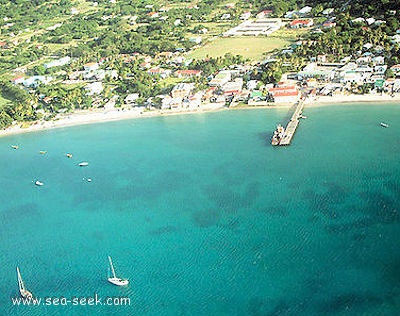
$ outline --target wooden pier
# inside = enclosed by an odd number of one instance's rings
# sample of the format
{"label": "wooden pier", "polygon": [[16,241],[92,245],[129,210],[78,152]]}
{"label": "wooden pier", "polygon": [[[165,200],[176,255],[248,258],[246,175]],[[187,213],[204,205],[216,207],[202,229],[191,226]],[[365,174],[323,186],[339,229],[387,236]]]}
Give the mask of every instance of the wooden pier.
{"label": "wooden pier", "polygon": [[285,146],[290,145],[292,139],[297,128],[299,123],[299,119],[301,118],[303,109],[304,107],[304,103],[303,101],[299,101],[292,116],[285,129],[282,137],[277,145],[281,146]]}

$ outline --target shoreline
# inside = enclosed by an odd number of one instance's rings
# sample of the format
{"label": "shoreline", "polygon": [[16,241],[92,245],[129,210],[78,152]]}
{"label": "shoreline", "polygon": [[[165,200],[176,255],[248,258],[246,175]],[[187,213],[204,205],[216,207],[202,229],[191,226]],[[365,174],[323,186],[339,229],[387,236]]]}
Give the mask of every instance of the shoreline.
{"label": "shoreline", "polygon": [[[136,110],[101,110],[95,109],[79,111],[64,115],[54,120],[48,121],[38,121],[26,127],[21,127],[22,123],[14,125],[0,131],[0,137],[10,136],[18,134],[49,130],[52,129],[91,124],[140,118],[158,117],[204,113],[208,113],[220,111],[231,110],[266,109],[289,108],[294,104],[275,104],[277,105],[247,106],[237,106],[229,108],[223,107],[214,107],[216,108],[205,107],[201,109],[165,110],[153,110],[144,112]],[[393,97],[387,94],[379,95],[375,94],[361,95],[353,95],[318,96],[312,99],[305,100],[305,106],[311,108],[325,106],[345,105],[351,103],[389,103],[400,102],[400,94],[395,94]]]}

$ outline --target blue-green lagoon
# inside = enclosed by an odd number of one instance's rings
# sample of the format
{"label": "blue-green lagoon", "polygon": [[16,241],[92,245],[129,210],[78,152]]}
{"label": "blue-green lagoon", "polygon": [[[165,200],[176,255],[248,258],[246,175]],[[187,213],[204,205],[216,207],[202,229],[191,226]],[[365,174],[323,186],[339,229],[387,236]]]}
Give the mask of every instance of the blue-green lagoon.
{"label": "blue-green lagoon", "polygon": [[[277,123],[285,123],[289,109],[272,108],[137,119],[65,128],[0,138],[0,203],[0,315],[338,315],[398,315],[400,308],[400,201],[400,106],[396,104],[353,105],[304,108],[307,119],[302,121],[290,147],[271,147],[269,140]],[[13,306],[12,298],[19,297],[15,266],[20,268],[26,286],[38,298],[53,297],[130,297],[130,306],[46,306]],[[108,255],[112,256],[118,275],[129,278],[129,287],[116,287],[107,282]],[[77,166],[80,161],[90,162],[86,168]],[[391,127],[382,129],[380,121],[386,121]],[[44,186],[34,186],[35,179],[44,182]],[[73,153],[73,158],[66,158],[65,153]],[[11,145],[20,145],[17,151]]]}

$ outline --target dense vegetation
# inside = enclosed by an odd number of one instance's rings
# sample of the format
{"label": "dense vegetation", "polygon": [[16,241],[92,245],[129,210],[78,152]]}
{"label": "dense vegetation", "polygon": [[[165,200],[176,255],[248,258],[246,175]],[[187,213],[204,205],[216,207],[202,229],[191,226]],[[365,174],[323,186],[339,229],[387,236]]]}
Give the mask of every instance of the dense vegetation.
{"label": "dense vegetation", "polygon": [[[307,5],[312,6],[316,24],[330,17],[321,13],[325,8],[334,8],[336,27],[320,33],[309,33],[301,38],[303,44],[295,46],[293,54],[283,54],[279,52],[274,56],[275,62],[263,64],[250,75],[264,83],[277,82],[284,71],[299,71],[309,60],[310,56],[327,53],[329,61],[337,61],[346,56],[355,56],[357,51],[361,51],[364,44],[369,43],[381,46],[388,66],[399,63],[400,48],[390,42],[390,37],[400,28],[399,15],[400,0],[361,0],[336,2],[311,0],[258,0],[238,1],[233,8],[228,8],[223,0],[208,0],[196,2],[177,0],[162,3],[149,1],[119,0],[114,3],[109,0],[88,1],[68,0],[51,1],[41,0],[0,0],[0,42],[5,43],[0,50],[0,95],[11,102],[0,102],[0,128],[10,125],[12,121],[36,120],[39,116],[38,108],[54,114],[60,111],[68,111],[90,107],[93,99],[87,96],[82,84],[68,86],[61,83],[72,73],[81,70],[84,63],[105,60],[101,68],[118,70],[118,78],[105,78],[106,87],[103,94],[104,99],[110,98],[114,91],[122,97],[128,93],[139,92],[142,100],[161,93],[167,93],[174,83],[149,74],[145,68],[141,67],[142,58],[125,63],[121,56],[138,53],[156,58],[159,67],[167,67],[171,69],[201,69],[203,76],[195,79],[198,89],[206,87],[206,78],[222,68],[246,62],[243,57],[227,54],[223,57],[194,60],[188,65],[171,65],[156,57],[161,52],[187,51],[198,45],[189,38],[197,35],[205,28],[214,28],[216,33],[207,36],[218,36],[223,29],[238,24],[242,13],[248,10],[255,14],[263,10],[271,10],[274,17],[282,17],[288,10],[297,10]],[[17,68],[25,69],[27,75],[50,75],[59,79],[51,85],[40,85],[35,89],[21,89],[10,83],[11,73]],[[68,65],[51,68],[44,68],[43,62],[70,55],[74,60]],[[368,27],[361,23],[352,22],[357,17],[384,19],[386,23]],[[52,98],[51,105],[38,102],[44,96]],[[231,15],[229,20],[221,21],[221,16],[224,12]]]}

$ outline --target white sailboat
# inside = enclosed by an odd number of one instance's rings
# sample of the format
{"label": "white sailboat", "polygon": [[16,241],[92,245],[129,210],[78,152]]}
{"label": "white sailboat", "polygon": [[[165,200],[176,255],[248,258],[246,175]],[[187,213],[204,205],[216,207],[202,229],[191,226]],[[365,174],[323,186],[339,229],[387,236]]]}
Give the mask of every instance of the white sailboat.
{"label": "white sailboat", "polygon": [[18,267],[16,268],[17,270],[18,282],[20,294],[23,298],[31,300],[33,297],[32,293],[26,289],[23,281]]}
{"label": "white sailboat", "polygon": [[119,286],[123,286],[128,285],[129,281],[126,279],[124,279],[116,277],[115,271],[113,265],[112,260],[110,256],[108,256],[109,262],[110,264],[110,268],[112,275],[111,277],[108,277],[108,281],[113,284]]}

